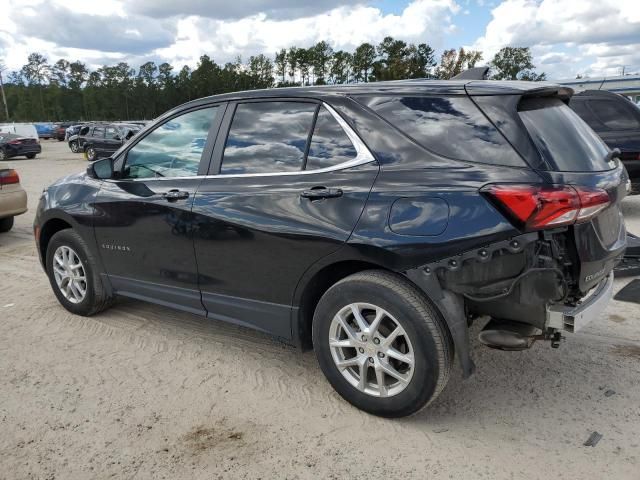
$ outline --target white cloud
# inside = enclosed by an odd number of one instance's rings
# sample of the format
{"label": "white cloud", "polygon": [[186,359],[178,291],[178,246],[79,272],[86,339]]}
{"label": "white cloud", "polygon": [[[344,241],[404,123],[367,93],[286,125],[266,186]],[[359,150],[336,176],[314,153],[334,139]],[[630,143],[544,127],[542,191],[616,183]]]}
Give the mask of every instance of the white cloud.
{"label": "white cloud", "polygon": [[[461,10],[454,0],[412,0],[399,14],[384,13],[378,8],[363,5],[361,1],[322,0],[317,5],[328,7],[348,3],[317,14],[319,6],[305,10],[305,17],[296,6],[304,3],[291,0],[252,0],[250,4],[264,5],[264,12],[278,10],[278,14],[254,13],[260,11],[245,7],[247,16],[241,17],[238,6],[224,18],[213,18],[216,9],[208,8],[209,15],[179,15],[156,19],[144,15],[171,15],[179,11],[195,11],[208,5],[202,0],[189,0],[158,3],[155,10],[152,3],[129,0],[108,0],[104,2],[89,2],[78,0],[4,0],[9,2],[9,16],[0,16],[0,56],[11,69],[21,68],[29,52],[38,51],[48,56],[51,62],[63,56],[71,60],[79,59],[95,67],[101,62],[126,61],[137,67],[142,60],[168,61],[178,68],[185,63],[194,67],[201,55],[207,54],[220,63],[259,53],[273,56],[277,50],[295,45],[307,47],[320,40],[326,40],[336,49],[353,49],[363,42],[377,43],[386,35],[412,42],[425,42],[442,49],[445,35],[455,30],[452,17]],[[32,17],[24,17],[25,12],[33,12]],[[181,9],[172,8],[173,3]],[[227,18],[234,12],[234,18]]]}
{"label": "white cloud", "polygon": [[[640,50],[640,11],[637,0],[505,0],[492,11],[492,19],[486,27],[485,34],[475,42],[474,47],[483,50],[485,59],[490,59],[503,46],[530,46],[534,55],[534,63],[549,66],[548,72],[557,77],[575,74],[576,64],[584,64],[583,73],[596,74],[615,74],[620,62],[632,61],[640,69],[639,57],[634,52]],[[565,58],[566,62],[550,62],[549,47],[555,51],[575,50],[576,54]],[[618,55],[608,54],[622,45],[629,50]]]}

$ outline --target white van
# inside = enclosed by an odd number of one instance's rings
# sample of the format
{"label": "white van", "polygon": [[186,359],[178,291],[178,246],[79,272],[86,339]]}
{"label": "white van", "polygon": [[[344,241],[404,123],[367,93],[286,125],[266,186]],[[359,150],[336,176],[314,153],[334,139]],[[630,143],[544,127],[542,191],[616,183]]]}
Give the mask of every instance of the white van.
{"label": "white van", "polygon": [[13,123],[9,124],[0,124],[0,132],[6,133],[10,133],[18,135],[29,138],[33,138],[39,141],[37,130],[33,124],[21,123]]}

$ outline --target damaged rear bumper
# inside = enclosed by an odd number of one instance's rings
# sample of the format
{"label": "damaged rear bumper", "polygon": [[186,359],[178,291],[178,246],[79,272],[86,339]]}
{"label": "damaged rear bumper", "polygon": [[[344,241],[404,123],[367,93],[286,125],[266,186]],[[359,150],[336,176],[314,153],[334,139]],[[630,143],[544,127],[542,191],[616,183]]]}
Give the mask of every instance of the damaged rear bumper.
{"label": "damaged rear bumper", "polygon": [[552,305],[547,307],[547,327],[570,332],[574,332],[578,331],[591,322],[599,317],[606,308],[610,301],[613,295],[613,283],[614,277],[612,273],[597,285],[590,295],[584,298],[575,306],[559,305]]}

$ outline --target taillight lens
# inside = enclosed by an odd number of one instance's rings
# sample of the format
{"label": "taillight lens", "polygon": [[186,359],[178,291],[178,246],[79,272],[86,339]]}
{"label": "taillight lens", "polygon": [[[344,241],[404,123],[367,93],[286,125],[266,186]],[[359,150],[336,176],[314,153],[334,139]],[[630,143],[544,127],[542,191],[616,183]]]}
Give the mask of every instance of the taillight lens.
{"label": "taillight lens", "polygon": [[525,230],[534,230],[566,225],[588,221],[609,205],[611,201],[606,190],[583,187],[562,186],[520,185],[502,184],[485,186],[482,190],[497,206],[503,210]]}
{"label": "taillight lens", "polygon": [[22,142],[22,140],[13,140],[6,143],[9,143],[7,144],[14,145],[20,145]]}
{"label": "taillight lens", "polygon": [[18,184],[20,180],[18,174],[15,170],[11,169],[4,170],[0,170],[0,185]]}

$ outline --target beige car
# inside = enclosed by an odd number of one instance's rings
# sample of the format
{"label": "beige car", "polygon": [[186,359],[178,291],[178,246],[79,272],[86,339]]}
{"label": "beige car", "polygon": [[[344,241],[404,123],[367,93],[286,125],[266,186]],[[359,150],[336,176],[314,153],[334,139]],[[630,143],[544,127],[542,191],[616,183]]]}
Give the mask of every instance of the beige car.
{"label": "beige car", "polygon": [[12,227],[14,222],[14,216],[27,212],[27,194],[20,184],[20,180],[17,172],[13,169],[0,167],[0,233],[9,231]]}

